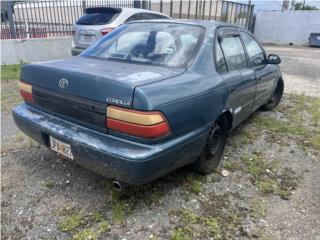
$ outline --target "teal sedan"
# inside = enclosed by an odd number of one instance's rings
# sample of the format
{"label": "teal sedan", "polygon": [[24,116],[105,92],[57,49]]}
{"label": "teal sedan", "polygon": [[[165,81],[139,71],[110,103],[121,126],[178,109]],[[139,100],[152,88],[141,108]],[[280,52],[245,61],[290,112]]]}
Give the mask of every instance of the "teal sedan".
{"label": "teal sedan", "polygon": [[280,58],[273,54],[267,56],[262,46],[250,32],[239,26],[207,21],[149,20],[129,23],[121,25],[78,56],[56,61],[24,65],[21,73],[20,92],[25,102],[14,108],[13,115],[17,126],[29,136],[66,158],[74,161],[101,175],[114,180],[115,187],[120,190],[123,184],[144,184],[162,176],[176,169],[189,164],[193,165],[195,170],[203,174],[211,173],[220,163],[224,150],[227,134],[258,109],[269,110],[277,106],[283,96],[284,84],[279,68]]}

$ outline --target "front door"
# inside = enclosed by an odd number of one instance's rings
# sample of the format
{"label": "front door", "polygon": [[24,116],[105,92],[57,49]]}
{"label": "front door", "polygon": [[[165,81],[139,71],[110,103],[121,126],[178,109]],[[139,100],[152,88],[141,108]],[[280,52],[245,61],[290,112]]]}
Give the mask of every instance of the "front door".
{"label": "front door", "polygon": [[264,52],[255,39],[249,33],[241,31],[240,34],[247,53],[249,67],[254,70],[254,73],[257,80],[257,85],[255,101],[254,106],[254,110],[260,107],[266,103],[270,98],[275,85],[275,74],[273,66],[266,63],[266,57]]}
{"label": "front door", "polygon": [[224,31],[219,33],[218,32],[219,39],[216,43],[216,58],[217,68],[221,67],[218,58],[220,54],[221,58],[225,61],[226,67],[223,73],[220,72],[226,83],[229,89],[229,94],[228,105],[232,110],[234,117],[234,126],[238,125],[241,122],[246,118],[252,113],[256,90],[256,81],[254,71],[248,67],[248,65],[244,49],[241,41],[239,32],[235,29],[232,31],[224,28],[219,31]]}

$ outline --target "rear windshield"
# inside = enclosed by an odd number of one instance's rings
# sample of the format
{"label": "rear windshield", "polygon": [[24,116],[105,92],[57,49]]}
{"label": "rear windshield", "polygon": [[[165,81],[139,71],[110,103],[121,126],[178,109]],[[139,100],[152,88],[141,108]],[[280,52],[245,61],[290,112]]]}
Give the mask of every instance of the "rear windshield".
{"label": "rear windshield", "polygon": [[80,17],[76,24],[81,25],[102,25],[110,23],[114,17],[118,15],[121,11],[117,9],[109,8],[89,8],[85,10],[86,14]]}
{"label": "rear windshield", "polygon": [[197,52],[202,41],[204,31],[203,27],[184,24],[168,23],[145,23],[141,22],[124,25],[121,29],[113,30],[118,33],[112,36],[107,37],[83,53],[82,56],[91,57],[114,61],[120,61],[145,64],[166,66],[171,67],[184,67],[191,61],[192,61]]}

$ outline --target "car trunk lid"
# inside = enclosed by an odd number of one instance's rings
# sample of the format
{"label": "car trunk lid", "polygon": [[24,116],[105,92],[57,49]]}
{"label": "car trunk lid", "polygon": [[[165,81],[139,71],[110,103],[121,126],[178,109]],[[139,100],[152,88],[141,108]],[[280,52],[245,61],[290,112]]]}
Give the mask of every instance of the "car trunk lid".
{"label": "car trunk lid", "polygon": [[21,80],[32,84],[33,88],[33,93],[36,105],[59,114],[63,117],[67,117],[93,124],[100,125],[104,125],[105,109],[108,103],[132,109],[133,95],[135,87],[173,77],[183,73],[185,69],[163,68],[165,67],[143,65],[101,60],[84,57],[74,57],[69,59],[37,64],[33,64],[25,65],[22,69]]}

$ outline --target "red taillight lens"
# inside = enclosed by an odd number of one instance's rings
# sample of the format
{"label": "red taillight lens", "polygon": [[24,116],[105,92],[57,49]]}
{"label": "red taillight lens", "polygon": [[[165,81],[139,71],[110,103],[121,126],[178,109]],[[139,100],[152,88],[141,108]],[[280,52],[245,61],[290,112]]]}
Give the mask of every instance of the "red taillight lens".
{"label": "red taillight lens", "polygon": [[31,102],[33,101],[32,89],[32,85],[21,81],[20,80],[19,85],[20,95],[23,97],[24,101]]}
{"label": "red taillight lens", "polygon": [[100,30],[100,31],[102,35],[105,35],[109,33],[114,29],[112,28],[104,28]]}
{"label": "red taillight lens", "polygon": [[110,129],[121,132],[131,135],[144,138],[153,139],[162,137],[166,136],[170,134],[170,128],[168,123],[166,119],[161,112],[148,112],[131,110],[123,108],[112,106],[107,107],[107,111],[106,126]]}

